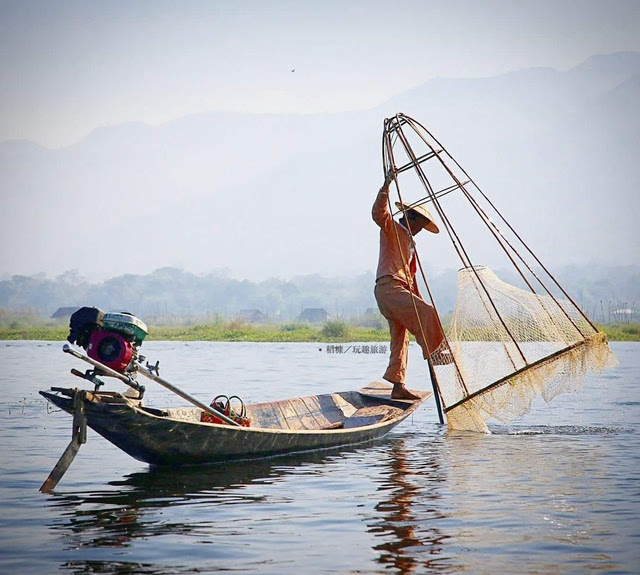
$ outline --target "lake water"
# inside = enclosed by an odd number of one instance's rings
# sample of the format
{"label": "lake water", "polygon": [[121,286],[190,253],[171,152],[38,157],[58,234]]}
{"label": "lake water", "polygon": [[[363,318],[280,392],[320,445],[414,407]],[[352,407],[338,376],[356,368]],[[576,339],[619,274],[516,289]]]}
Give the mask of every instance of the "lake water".
{"label": "lake water", "polygon": [[[85,364],[61,352],[61,342],[0,342],[0,429],[3,439],[0,485],[0,573],[206,573],[219,572],[268,574],[479,573],[639,573],[640,565],[640,343],[612,343],[619,367],[588,379],[579,393],[536,404],[530,415],[510,426],[491,425],[492,435],[449,432],[439,424],[432,400],[384,439],[358,448],[249,462],[180,469],[156,469],[132,459],[93,432],[53,494],[45,496],[37,491],[70,440],[71,416],[50,407],[36,392],[54,386],[72,387],[83,383],[69,374],[70,367],[85,369]],[[161,375],[206,403],[217,393],[236,394],[252,402],[358,388],[382,375],[388,357],[382,353],[353,353],[363,346],[330,354],[324,344],[145,343],[142,349],[150,360],[161,359]],[[410,346],[410,387],[428,389],[428,374],[414,343]],[[187,404],[152,382],[147,382],[146,405],[157,407]],[[124,392],[125,386],[113,381],[111,387]]]}

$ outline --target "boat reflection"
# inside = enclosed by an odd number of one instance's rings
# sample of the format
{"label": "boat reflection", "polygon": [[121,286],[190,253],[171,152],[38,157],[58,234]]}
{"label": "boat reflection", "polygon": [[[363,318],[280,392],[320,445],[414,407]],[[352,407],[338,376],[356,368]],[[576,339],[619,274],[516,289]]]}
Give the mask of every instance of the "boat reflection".
{"label": "boat reflection", "polygon": [[[152,467],[145,471],[133,473],[118,481],[110,481],[109,490],[55,494],[50,500],[50,505],[62,508],[63,522],[58,521],[49,526],[55,531],[65,531],[67,549],[101,547],[127,547],[137,538],[150,538],[165,535],[187,535],[200,528],[193,516],[197,506],[215,506],[258,503],[266,497],[255,493],[248,487],[259,484],[275,484],[299,468],[322,463],[331,457],[331,452],[311,453],[296,456],[257,460],[232,462],[224,465],[196,466],[176,468]],[[190,514],[166,513],[167,509],[183,505],[190,506]],[[183,520],[174,519],[188,514]]]}
{"label": "boat reflection", "polygon": [[[438,437],[417,441],[414,434],[399,434],[373,446],[357,447],[278,458],[183,468],[153,468],[131,474],[99,491],[54,494],[47,503],[58,508],[58,518],[48,526],[62,537],[65,549],[74,559],[59,566],[72,572],[120,572],[126,568],[132,572],[151,573],[166,566],[128,562],[142,549],[158,548],[168,541],[181,541],[182,549],[190,548],[195,556],[234,548],[241,554],[233,560],[242,563],[243,546],[255,546],[252,553],[276,553],[276,562],[282,554],[269,546],[275,532],[294,535],[297,529],[311,546],[321,535],[315,532],[315,525],[331,524],[342,512],[333,515],[330,491],[323,496],[312,490],[334,485],[336,480],[350,482],[349,492],[360,495],[372,505],[363,515],[353,515],[346,534],[334,533],[345,549],[366,537],[374,554],[373,562],[394,573],[405,574],[420,572],[439,573],[453,570],[447,536],[438,526],[447,517]],[[106,549],[114,549],[123,563],[100,560]],[[309,485],[309,499],[292,494],[296,485]],[[345,498],[347,508],[360,508],[358,496]],[[354,472],[351,478],[345,477],[345,465]],[[358,534],[352,539],[348,533],[351,528]],[[231,561],[233,556],[223,555],[222,561]],[[170,567],[176,572],[183,567],[174,564]]]}

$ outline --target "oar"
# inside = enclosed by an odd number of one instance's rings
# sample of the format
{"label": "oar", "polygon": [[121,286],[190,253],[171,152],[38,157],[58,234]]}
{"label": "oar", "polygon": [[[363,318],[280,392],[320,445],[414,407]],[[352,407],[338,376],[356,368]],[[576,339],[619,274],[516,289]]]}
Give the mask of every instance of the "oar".
{"label": "oar", "polygon": [[79,450],[80,446],[86,442],[86,429],[87,425],[85,407],[85,391],[76,388],[73,397],[73,405],[74,409],[72,429],[72,437],[71,441],[47,478],[40,488],[40,491],[44,493],[50,493],[56,486],[71,464]]}

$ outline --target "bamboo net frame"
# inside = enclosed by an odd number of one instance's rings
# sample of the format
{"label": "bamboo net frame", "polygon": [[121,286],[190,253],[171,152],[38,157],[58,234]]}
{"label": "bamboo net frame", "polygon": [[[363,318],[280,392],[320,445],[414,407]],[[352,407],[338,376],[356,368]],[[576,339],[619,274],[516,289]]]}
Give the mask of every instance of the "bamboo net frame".
{"label": "bamboo net frame", "polygon": [[[486,420],[491,417],[509,421],[511,413],[520,416],[529,409],[534,395],[551,396],[544,378],[559,378],[554,370],[564,360],[582,364],[581,375],[587,368],[600,369],[614,363],[605,338],[588,318],[489,198],[439,141],[419,122],[401,113],[384,120],[382,144],[383,171],[386,177],[391,176],[399,200],[403,205],[431,204],[461,264],[458,306],[463,284],[486,324],[493,323],[492,332],[485,341],[501,341],[503,352],[501,358],[506,370],[480,387],[466,365],[461,341],[450,341],[452,337],[459,340],[469,337],[469,332],[445,334],[445,343],[439,350],[429,350],[431,355],[447,350],[453,351],[453,360],[448,366],[436,367],[429,361],[430,372],[436,396],[442,402],[450,427],[487,432]],[[522,289],[501,282],[492,272],[474,261],[462,238],[453,213],[445,209],[443,197],[455,194],[465,201],[503,254],[526,288]],[[424,194],[412,203],[403,198],[398,176],[411,172]],[[526,335],[514,321],[513,301],[530,315],[535,311],[539,326]],[[415,250],[419,272],[440,323],[440,315],[417,250]],[[534,337],[543,342],[553,339],[555,346],[543,345],[533,354],[531,341]],[[569,390],[573,384],[555,385],[556,389]],[[440,178],[436,187],[432,173],[437,170]],[[565,371],[574,372],[572,365],[566,364]],[[502,223],[502,231],[491,217]],[[409,262],[402,262],[408,273]],[[406,208],[399,210],[406,217]],[[423,338],[425,326],[420,325]],[[529,386],[524,394],[523,386]]]}

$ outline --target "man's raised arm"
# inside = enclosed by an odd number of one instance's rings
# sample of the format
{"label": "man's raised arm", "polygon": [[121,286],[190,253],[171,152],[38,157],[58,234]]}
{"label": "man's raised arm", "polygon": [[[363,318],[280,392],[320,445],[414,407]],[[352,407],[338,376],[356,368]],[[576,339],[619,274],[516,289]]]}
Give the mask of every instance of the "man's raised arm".
{"label": "man's raised arm", "polygon": [[372,218],[380,227],[385,228],[389,226],[392,221],[392,217],[388,207],[389,188],[391,181],[391,177],[387,176],[377,196],[372,208]]}

